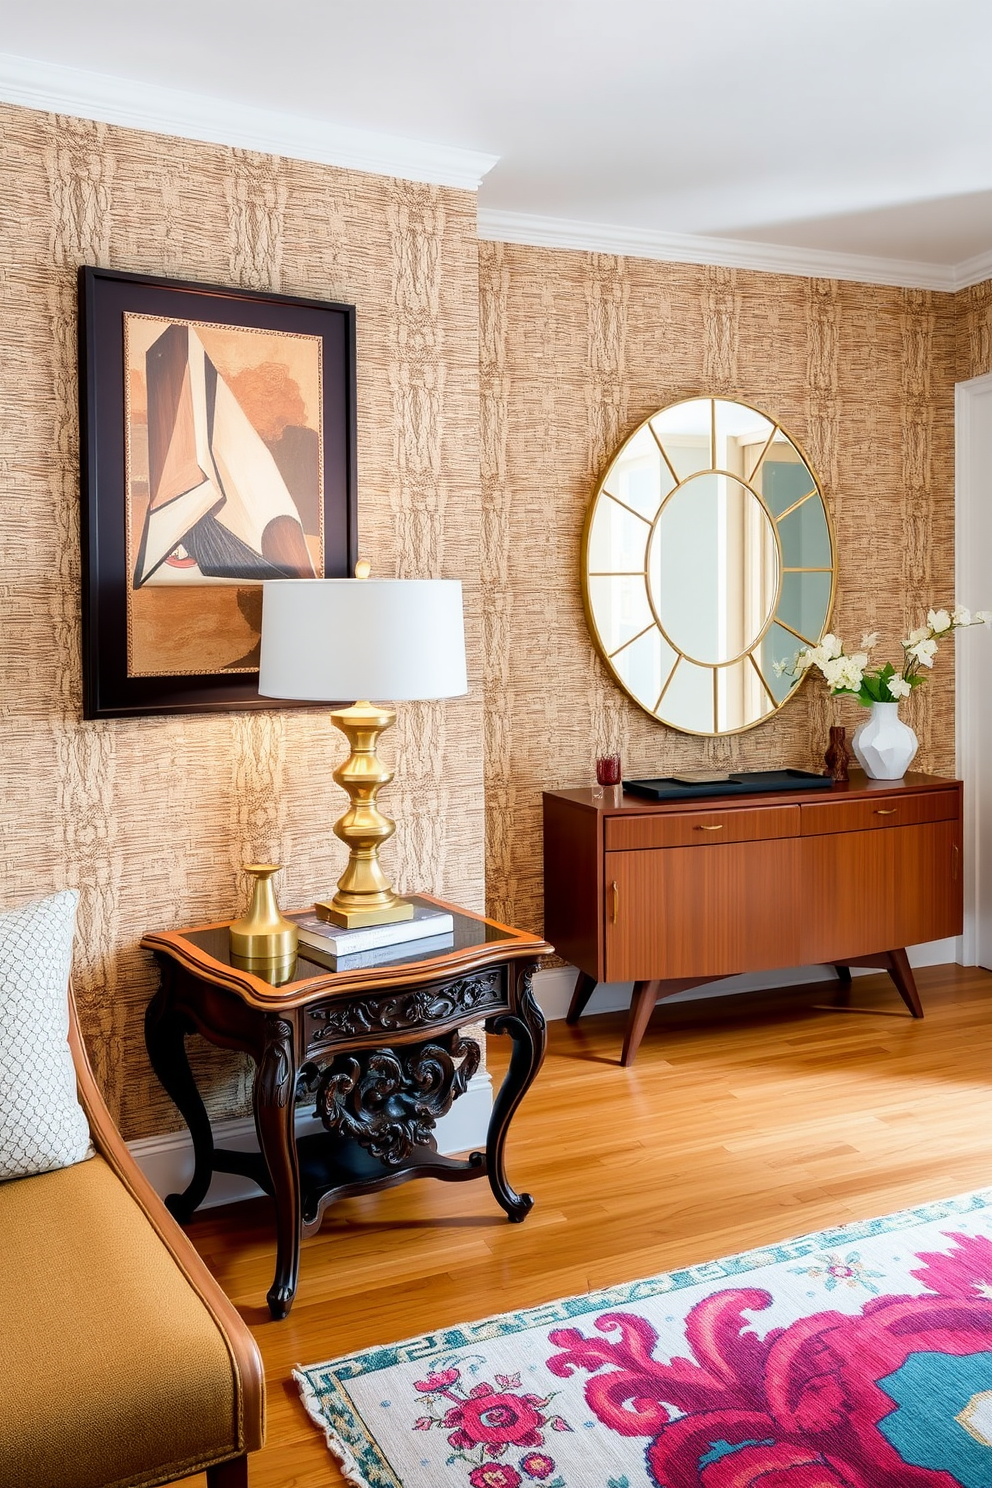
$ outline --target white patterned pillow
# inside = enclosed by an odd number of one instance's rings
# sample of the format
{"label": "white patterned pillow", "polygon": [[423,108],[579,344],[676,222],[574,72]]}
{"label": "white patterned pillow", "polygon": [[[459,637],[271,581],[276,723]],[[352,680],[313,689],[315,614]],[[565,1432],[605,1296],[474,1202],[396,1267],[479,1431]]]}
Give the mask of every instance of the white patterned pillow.
{"label": "white patterned pillow", "polygon": [[74,1068],[68,1042],[68,984],[78,892],[70,889],[0,914],[0,1180],[31,1175],[73,1165],[92,1155],[87,1118],[77,1099]]}

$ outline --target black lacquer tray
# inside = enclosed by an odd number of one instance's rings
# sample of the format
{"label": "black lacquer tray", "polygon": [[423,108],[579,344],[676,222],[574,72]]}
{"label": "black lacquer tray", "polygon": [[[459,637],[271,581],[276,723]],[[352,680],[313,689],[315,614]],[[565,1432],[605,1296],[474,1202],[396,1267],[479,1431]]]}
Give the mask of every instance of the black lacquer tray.
{"label": "black lacquer tray", "polygon": [[834,783],[832,777],[803,770],[787,768],[778,770],[731,772],[726,780],[696,781],[674,777],[663,777],[623,781],[624,793],[642,796],[652,800],[675,800],[708,797],[802,790],[830,790]]}

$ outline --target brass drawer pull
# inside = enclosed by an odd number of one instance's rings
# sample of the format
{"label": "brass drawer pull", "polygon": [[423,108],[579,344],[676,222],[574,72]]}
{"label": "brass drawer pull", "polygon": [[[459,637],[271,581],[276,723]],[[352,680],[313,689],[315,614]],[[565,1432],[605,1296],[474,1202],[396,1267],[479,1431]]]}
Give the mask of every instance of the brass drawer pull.
{"label": "brass drawer pull", "polygon": [[612,881],[610,885],[610,921],[616,925],[618,917],[619,896],[618,885],[616,881]]}
{"label": "brass drawer pull", "polygon": [[887,809],[877,808],[874,814],[884,816],[893,815],[897,813],[898,808],[889,808]]}
{"label": "brass drawer pull", "polygon": [[723,824],[708,825],[698,824],[696,828],[698,830],[713,832],[723,830]]}

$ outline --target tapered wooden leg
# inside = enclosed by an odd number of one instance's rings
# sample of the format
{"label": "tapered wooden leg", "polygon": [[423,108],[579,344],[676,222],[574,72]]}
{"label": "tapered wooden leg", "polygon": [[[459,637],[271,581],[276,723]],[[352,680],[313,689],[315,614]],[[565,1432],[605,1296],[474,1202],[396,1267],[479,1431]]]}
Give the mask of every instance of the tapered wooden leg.
{"label": "tapered wooden leg", "polygon": [[889,973],[900,995],[914,1018],[924,1018],[924,1012],[908,957],[904,948],[896,948],[888,951]]}
{"label": "tapered wooden leg", "polygon": [[634,1061],[640,1043],[646,1030],[659,995],[664,985],[661,980],[636,981],[634,985],[620,1063],[624,1067],[629,1067]]}
{"label": "tapered wooden leg", "polygon": [[577,974],[572,996],[566,1019],[567,1024],[572,1025],[576,1024],[589,1001],[598,984],[595,978],[580,970]]}
{"label": "tapered wooden leg", "polygon": [[657,1002],[671,997],[680,992],[702,985],[708,985],[725,979],[730,973],[715,977],[689,977],[634,982],[626,1032],[620,1063],[626,1068],[632,1064]]}
{"label": "tapered wooden leg", "polygon": [[835,997],[835,1005],[842,1007],[850,1005],[852,981],[852,975],[849,967],[839,964],[834,966],[839,983]]}
{"label": "tapered wooden leg", "polygon": [[[895,948],[890,950],[853,958],[844,965],[848,967],[855,966],[877,968],[887,971],[904,1002],[914,1018],[924,1018],[924,1011],[905,948]],[[841,971],[841,966],[836,966],[839,975]]]}

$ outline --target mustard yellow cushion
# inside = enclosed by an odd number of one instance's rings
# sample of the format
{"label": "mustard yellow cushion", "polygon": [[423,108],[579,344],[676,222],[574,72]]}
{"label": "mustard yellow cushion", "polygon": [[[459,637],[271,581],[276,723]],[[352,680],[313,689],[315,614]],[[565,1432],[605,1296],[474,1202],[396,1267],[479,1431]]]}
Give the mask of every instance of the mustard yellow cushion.
{"label": "mustard yellow cushion", "polygon": [[194,1473],[205,1464],[242,1451],[238,1394],[229,1353],[221,1333],[142,1212],[102,1157],[96,1156],[73,1167],[0,1183],[0,1483],[23,1488],[121,1488],[157,1484]]}

